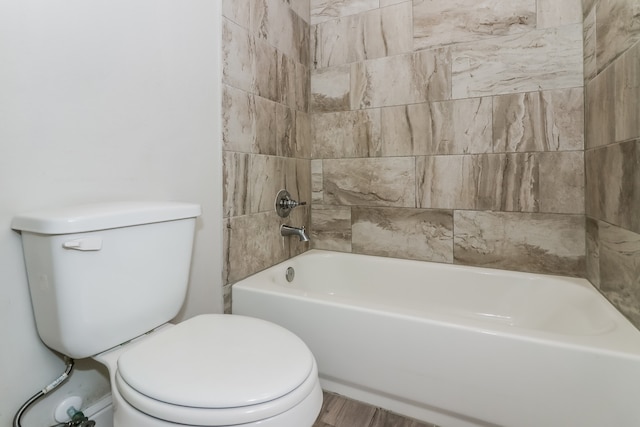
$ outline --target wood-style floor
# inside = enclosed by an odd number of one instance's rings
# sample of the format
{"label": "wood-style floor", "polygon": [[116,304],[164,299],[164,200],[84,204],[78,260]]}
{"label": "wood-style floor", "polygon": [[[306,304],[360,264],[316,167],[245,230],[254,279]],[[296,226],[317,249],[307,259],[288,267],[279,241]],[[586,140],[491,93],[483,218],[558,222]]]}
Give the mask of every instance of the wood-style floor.
{"label": "wood-style floor", "polygon": [[325,392],[323,404],[319,417],[312,427],[438,427],[432,424],[420,422],[412,419],[406,418],[382,409],[378,408],[334,394]]}

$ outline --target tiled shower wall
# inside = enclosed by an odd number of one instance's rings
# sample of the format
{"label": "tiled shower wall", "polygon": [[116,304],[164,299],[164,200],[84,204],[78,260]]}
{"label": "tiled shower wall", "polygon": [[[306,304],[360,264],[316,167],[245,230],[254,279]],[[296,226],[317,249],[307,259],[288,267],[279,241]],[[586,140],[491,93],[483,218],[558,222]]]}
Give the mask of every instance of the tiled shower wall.
{"label": "tiled shower wall", "polygon": [[580,0],[515,0],[511,1],[441,0],[311,0],[311,96],[312,242],[314,248],[509,269],[583,276],[585,265],[584,166],[583,31]]}
{"label": "tiled shower wall", "polygon": [[299,201],[311,201],[310,168],[309,66],[309,1],[290,0],[223,0],[223,128],[224,254],[225,311],[230,311],[230,284],[299,253],[310,246],[293,238],[282,239],[279,232],[280,223],[309,227],[309,206],[297,208],[285,221],[275,214],[274,203],[277,192],[284,187]]}
{"label": "tiled shower wall", "polygon": [[640,3],[636,0],[583,0],[585,23],[584,65],[586,100],[586,154],[587,277],[640,328]]}

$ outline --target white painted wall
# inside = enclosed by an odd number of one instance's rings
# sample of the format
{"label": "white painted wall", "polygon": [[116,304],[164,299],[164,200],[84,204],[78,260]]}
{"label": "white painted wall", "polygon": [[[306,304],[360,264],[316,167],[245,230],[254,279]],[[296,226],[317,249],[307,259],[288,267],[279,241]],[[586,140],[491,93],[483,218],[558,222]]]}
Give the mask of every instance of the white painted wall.
{"label": "white painted wall", "polygon": [[[17,213],[40,208],[96,201],[150,199],[200,202],[204,212],[199,221],[188,299],[179,317],[183,319],[202,312],[221,312],[221,152],[220,129],[220,1],[211,0],[0,0],[0,338],[0,426],[8,426],[21,403],[62,373],[63,361],[40,342],[34,324],[18,233],[10,230],[10,219]],[[68,394],[85,395],[89,404],[109,391],[105,376],[95,364],[84,362],[66,385],[26,414],[24,427],[40,427],[53,424],[51,409]]]}

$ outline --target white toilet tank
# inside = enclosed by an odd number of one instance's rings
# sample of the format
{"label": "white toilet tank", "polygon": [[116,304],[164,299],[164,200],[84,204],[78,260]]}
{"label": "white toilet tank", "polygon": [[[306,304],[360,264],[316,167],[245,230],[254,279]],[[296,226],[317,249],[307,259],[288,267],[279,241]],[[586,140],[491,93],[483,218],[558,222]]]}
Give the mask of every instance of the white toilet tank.
{"label": "white toilet tank", "polygon": [[47,346],[73,358],[89,357],[136,337],[172,319],[182,306],[186,294],[196,218],[201,212],[200,205],[174,202],[122,202],[78,206],[33,212],[15,217],[11,228],[22,232],[23,249],[33,307],[39,335]]}

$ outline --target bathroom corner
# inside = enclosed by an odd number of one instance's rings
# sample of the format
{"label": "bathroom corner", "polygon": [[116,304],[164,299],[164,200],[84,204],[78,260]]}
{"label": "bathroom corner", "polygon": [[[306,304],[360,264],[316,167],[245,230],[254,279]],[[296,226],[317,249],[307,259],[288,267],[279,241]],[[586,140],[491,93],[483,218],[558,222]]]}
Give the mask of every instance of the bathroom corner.
{"label": "bathroom corner", "polygon": [[[264,1],[256,2],[223,0],[223,7],[223,66],[222,130],[223,134],[224,288],[225,313],[231,311],[231,285],[239,280],[307,250],[311,244],[279,234],[282,224],[310,229],[311,193],[311,135],[309,106],[309,3],[304,1],[285,2],[277,1]],[[296,208],[287,219],[282,219],[275,213],[275,198],[281,189],[287,189],[293,199],[308,204]]]}
{"label": "bathroom corner", "polygon": [[640,3],[630,0],[605,1],[599,0],[583,0],[584,24],[585,116],[585,145],[587,265],[587,277],[622,312],[640,329],[640,95]]}

